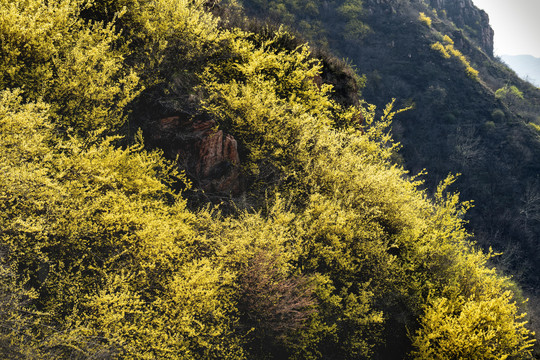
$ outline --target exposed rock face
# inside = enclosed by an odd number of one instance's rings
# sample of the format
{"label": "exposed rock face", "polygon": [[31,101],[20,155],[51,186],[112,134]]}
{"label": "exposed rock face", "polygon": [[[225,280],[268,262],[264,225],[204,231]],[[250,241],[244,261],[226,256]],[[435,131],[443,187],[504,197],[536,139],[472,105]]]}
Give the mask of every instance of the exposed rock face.
{"label": "exposed rock face", "polygon": [[202,181],[204,190],[223,192],[230,192],[237,195],[241,190],[240,181],[240,173],[238,167],[240,160],[238,152],[236,140],[229,134],[224,134],[221,129],[216,132],[210,132],[202,138],[198,145],[199,151],[199,155],[196,169],[196,173]]}
{"label": "exposed rock face", "polygon": [[157,123],[157,127],[151,134],[152,140],[164,150],[168,158],[177,158],[180,168],[185,170],[196,185],[208,192],[215,193],[223,193],[238,195],[243,191],[243,179],[239,168],[240,160],[237,142],[233,136],[217,129],[215,121],[206,119],[193,120],[179,116],[161,118]]}
{"label": "exposed rock face", "polygon": [[[465,29],[469,37],[483,50],[490,56],[493,57],[493,42],[494,32],[489,23],[489,17],[486,12],[476,7],[472,0],[429,0],[429,5],[438,12],[439,17],[444,17],[441,13],[445,12],[448,19],[454,22],[458,28]],[[423,4],[424,0],[411,0],[407,1],[401,0],[364,0],[364,7],[367,14],[373,15],[377,14],[388,17],[397,15],[401,12],[405,12],[410,11],[412,3]]]}
{"label": "exposed rock face", "polygon": [[472,0],[430,0],[430,3],[433,8],[438,11],[446,11],[448,18],[454,22],[458,27],[468,29],[478,43],[478,44],[488,55],[493,56],[493,42],[494,32],[489,23],[489,15],[484,11],[479,9],[473,4]]}

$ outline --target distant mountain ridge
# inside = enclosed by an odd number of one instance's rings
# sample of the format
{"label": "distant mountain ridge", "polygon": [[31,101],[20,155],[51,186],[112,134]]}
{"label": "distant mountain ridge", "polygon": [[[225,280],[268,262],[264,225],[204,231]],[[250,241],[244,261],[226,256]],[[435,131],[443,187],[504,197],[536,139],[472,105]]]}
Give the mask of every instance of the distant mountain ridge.
{"label": "distant mountain ridge", "polygon": [[530,82],[536,86],[540,88],[540,58],[535,57],[531,55],[502,55],[501,59],[511,68],[522,78]]}

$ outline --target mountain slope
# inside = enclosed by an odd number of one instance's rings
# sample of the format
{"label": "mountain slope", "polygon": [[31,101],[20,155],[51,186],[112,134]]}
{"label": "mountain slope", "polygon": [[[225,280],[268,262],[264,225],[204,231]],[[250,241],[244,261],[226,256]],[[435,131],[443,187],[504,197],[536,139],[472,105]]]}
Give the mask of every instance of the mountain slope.
{"label": "mountain slope", "polygon": [[[243,0],[247,13],[286,23],[290,17],[296,21],[288,24],[307,36],[316,45],[327,46],[350,60],[361,74],[366,75],[367,85],[361,92],[367,101],[381,106],[396,96],[402,105],[415,104],[414,109],[403,113],[394,124],[393,132],[403,146],[401,152],[406,167],[415,173],[427,168],[427,186],[431,189],[449,173],[461,173],[456,185],[465,198],[474,200],[475,207],[468,213],[469,227],[482,245],[506,252],[499,261],[534,294],[540,287],[540,216],[536,194],[540,193],[539,132],[540,92],[493,57],[493,31],[489,26],[488,17],[469,0],[452,1],[434,0],[427,3],[421,1],[373,0],[328,3],[324,6],[340,10],[353,5],[358,11],[351,15],[365,30],[354,37],[335,24],[346,18],[326,17],[327,9],[308,15],[300,13],[287,1],[270,0],[266,2]],[[298,25],[306,18],[322,29],[314,36]],[[281,12],[266,12],[266,8],[281,9]],[[510,90],[513,86],[517,92],[515,97]]]}
{"label": "mountain slope", "polygon": [[[377,110],[354,94],[362,82],[346,64],[327,54],[313,53],[290,33],[241,18],[215,16],[230,10],[202,1],[164,0],[30,0],[18,2],[0,0],[1,71],[0,76],[0,289],[0,355],[4,358],[41,359],[336,359],[531,358],[533,336],[525,320],[525,303],[517,285],[487,265],[493,254],[478,250],[464,226],[463,217],[470,205],[449,189],[455,178],[446,177],[431,195],[423,189],[423,182],[395,163],[396,145],[389,133],[392,118],[400,113],[387,106]],[[367,29],[349,18],[348,30]],[[241,30],[230,19],[243,23]]]}

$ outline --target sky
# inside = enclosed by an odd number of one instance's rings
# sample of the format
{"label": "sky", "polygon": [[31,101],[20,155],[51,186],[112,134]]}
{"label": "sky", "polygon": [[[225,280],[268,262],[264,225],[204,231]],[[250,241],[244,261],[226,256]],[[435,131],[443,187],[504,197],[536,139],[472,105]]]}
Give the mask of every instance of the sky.
{"label": "sky", "polygon": [[490,23],[495,32],[494,43],[494,49],[495,55],[531,55],[540,58],[540,0],[473,0],[473,3],[479,8],[485,10],[488,14],[490,19]]}

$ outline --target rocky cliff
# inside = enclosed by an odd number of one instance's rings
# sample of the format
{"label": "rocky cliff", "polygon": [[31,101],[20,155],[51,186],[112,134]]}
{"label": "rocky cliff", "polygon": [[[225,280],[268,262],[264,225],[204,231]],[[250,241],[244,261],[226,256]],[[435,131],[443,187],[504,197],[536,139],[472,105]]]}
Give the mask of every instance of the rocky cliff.
{"label": "rocky cliff", "polygon": [[442,13],[438,15],[446,14],[447,18],[454,22],[458,28],[464,29],[473,40],[489,55],[493,58],[493,42],[494,32],[489,23],[489,15],[484,11],[479,9],[473,4],[472,0],[430,0],[430,5],[438,12]]}
{"label": "rocky cliff", "polygon": [[197,187],[208,193],[226,195],[238,195],[243,189],[243,180],[240,169],[240,159],[237,142],[233,136],[220,130],[214,120],[203,118],[193,118],[184,114],[163,118],[157,121],[149,132],[151,142],[165,151],[165,155],[171,159],[176,159],[180,169],[184,170]]}

